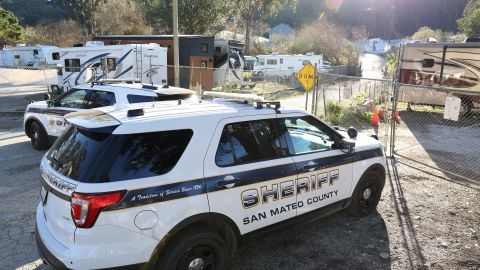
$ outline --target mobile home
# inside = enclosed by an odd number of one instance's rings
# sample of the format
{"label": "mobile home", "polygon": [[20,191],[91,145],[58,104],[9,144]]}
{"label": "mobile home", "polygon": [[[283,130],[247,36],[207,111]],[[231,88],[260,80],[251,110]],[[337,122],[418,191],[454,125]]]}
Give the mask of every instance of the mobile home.
{"label": "mobile home", "polygon": [[462,103],[466,110],[470,110],[480,104],[480,53],[480,44],[470,43],[407,43],[402,46],[402,55],[399,67],[399,83],[406,84],[400,87],[399,97],[399,101],[416,104],[437,105],[444,106],[446,98],[449,94],[446,92],[431,90],[427,88],[410,87],[406,85],[439,87],[452,88],[465,91],[452,94],[461,98]]}
{"label": "mobile home", "polygon": [[317,64],[318,71],[321,71],[323,66],[323,55],[315,55],[312,53],[308,53],[305,55],[282,55],[274,53],[269,55],[259,55],[256,57],[256,61],[254,65],[253,74],[255,76],[266,76],[289,77],[300,71],[300,70],[305,64],[309,62],[313,65]]}
{"label": "mobile home", "polygon": [[245,43],[236,40],[216,39],[214,44],[215,48],[214,59],[214,65],[213,80],[215,86],[219,86],[233,84],[240,86],[244,86],[244,76],[243,71],[245,66],[244,51]]}
{"label": "mobile home", "polygon": [[96,46],[84,47],[61,48],[53,53],[58,60],[62,67],[59,78],[58,87],[67,90],[76,85],[86,83],[100,79],[107,79],[128,78],[137,79],[144,83],[163,84],[167,84],[167,49],[156,44],[130,44],[128,45]]}
{"label": "mobile home", "polygon": [[58,49],[58,47],[45,45],[31,45],[27,46],[22,44],[20,44],[14,47],[8,47],[4,48],[4,55],[7,57],[13,57],[12,61],[8,60],[3,62],[5,64],[14,64],[10,66],[17,66],[23,67],[27,66],[36,67],[42,67],[48,65],[46,55],[50,55],[52,50]]}

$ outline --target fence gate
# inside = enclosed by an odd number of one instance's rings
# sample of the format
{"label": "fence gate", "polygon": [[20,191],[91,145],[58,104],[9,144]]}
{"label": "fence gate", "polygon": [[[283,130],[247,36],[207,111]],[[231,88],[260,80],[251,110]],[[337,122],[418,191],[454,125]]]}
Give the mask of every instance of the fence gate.
{"label": "fence gate", "polygon": [[[395,98],[392,104],[392,110],[398,113],[399,123],[392,122],[390,142],[390,153],[399,160],[411,163],[416,163],[445,172],[447,176],[480,183],[480,113],[474,111],[478,105],[469,93],[451,89],[426,87],[419,87],[408,85],[396,85],[395,90]],[[455,110],[455,106],[460,106],[460,110]],[[447,97],[449,101],[445,104]],[[427,100],[429,105],[425,105]]]}

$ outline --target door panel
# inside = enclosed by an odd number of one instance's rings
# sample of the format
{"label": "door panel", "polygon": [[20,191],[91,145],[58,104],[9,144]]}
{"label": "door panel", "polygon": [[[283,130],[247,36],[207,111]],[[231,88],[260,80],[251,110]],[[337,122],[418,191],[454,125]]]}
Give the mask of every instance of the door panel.
{"label": "door panel", "polygon": [[236,223],[242,234],[270,225],[295,216],[297,207],[294,191],[294,183],[297,172],[292,158],[288,156],[286,142],[284,136],[277,133],[273,120],[259,120],[262,116],[232,118],[220,122],[212,139],[205,161],[204,170],[210,208],[211,212],[220,213],[229,217]]}
{"label": "door panel", "polygon": [[351,185],[352,171],[352,161],[351,156],[337,149],[338,142],[341,141],[341,136],[317,119],[311,116],[299,114],[293,114],[289,115],[281,115],[278,120],[280,128],[286,131],[285,135],[293,159],[296,165],[297,171],[296,193],[298,208],[297,214],[299,215],[320,208],[348,197]]}
{"label": "door panel", "polygon": [[64,118],[64,115],[73,112],[82,111],[85,107],[86,101],[91,92],[90,90],[86,90],[80,89],[76,90],[74,89],[67,93],[55,102],[55,106],[50,108],[44,112],[47,117],[48,121],[49,128],[52,132],[49,134],[57,137],[61,135],[68,125]]}

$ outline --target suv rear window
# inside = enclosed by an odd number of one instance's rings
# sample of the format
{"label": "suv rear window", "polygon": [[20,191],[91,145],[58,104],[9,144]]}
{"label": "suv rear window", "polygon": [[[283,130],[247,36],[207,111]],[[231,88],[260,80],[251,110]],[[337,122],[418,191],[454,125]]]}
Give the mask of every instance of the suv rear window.
{"label": "suv rear window", "polygon": [[56,171],[69,178],[80,182],[93,183],[113,182],[162,175],[170,171],[176,164],[182,155],[194,133],[191,129],[164,131],[149,133],[125,134],[120,135],[94,132],[90,132],[76,127],[72,125],[57,141],[47,154],[47,159],[49,163]]}

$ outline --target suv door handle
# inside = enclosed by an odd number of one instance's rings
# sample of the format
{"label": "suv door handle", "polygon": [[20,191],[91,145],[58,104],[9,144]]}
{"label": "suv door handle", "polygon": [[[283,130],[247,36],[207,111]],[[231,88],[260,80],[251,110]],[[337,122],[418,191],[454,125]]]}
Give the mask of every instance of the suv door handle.
{"label": "suv door handle", "polygon": [[230,188],[234,186],[234,185],[240,181],[240,179],[238,178],[233,177],[232,175],[227,175],[223,180],[217,181],[216,186],[219,187],[225,187]]}
{"label": "suv door handle", "polygon": [[307,164],[302,167],[303,171],[312,171],[318,167],[318,163],[317,163],[313,161],[309,161]]}

